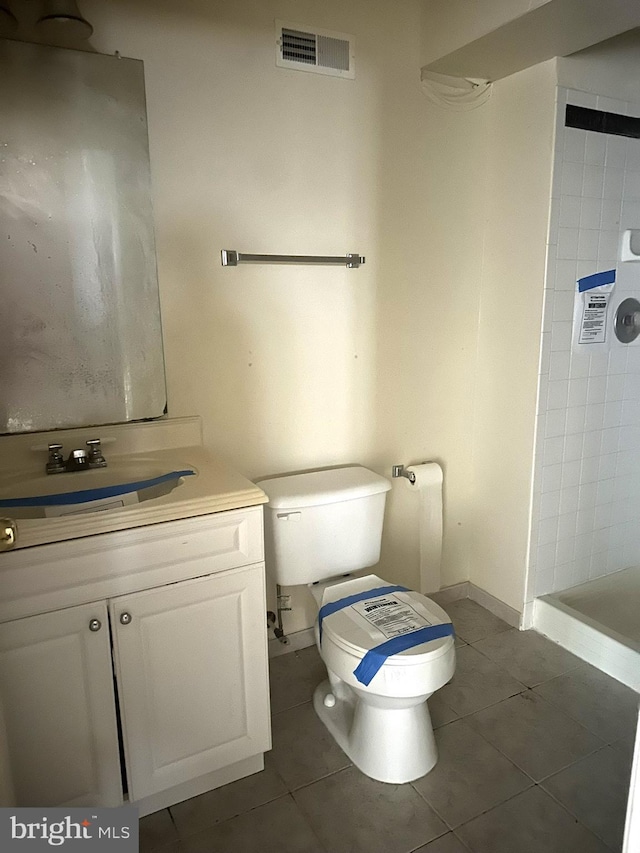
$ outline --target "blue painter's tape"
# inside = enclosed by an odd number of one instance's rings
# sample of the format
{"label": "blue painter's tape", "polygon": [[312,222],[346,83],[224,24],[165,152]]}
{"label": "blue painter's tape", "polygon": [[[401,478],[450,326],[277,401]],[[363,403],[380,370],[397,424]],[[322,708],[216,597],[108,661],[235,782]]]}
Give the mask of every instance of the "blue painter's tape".
{"label": "blue painter's tape", "polygon": [[158,485],[171,480],[196,474],[192,469],[171,472],[151,479],[107,487],[48,495],[0,500],[0,507],[4,508],[19,507],[39,507],[59,505],[72,505],[94,501],[131,493]]}
{"label": "blue painter's tape", "polygon": [[351,595],[326,604],[321,607],[318,614],[319,635],[320,643],[322,642],[322,625],[323,621],[326,617],[359,601],[366,599],[380,596],[398,591],[409,591],[407,587],[395,585],[381,587],[375,588]]}
{"label": "blue painter's tape", "polygon": [[454,635],[453,625],[448,623],[429,626],[393,638],[368,651],[364,656],[353,673],[361,683],[368,686],[373,678],[385,662],[388,657],[427,642],[445,637]]}
{"label": "blue painter's tape", "polygon": [[616,269],[612,269],[604,272],[597,273],[578,279],[578,289],[581,293],[599,286],[615,283],[616,277]]}

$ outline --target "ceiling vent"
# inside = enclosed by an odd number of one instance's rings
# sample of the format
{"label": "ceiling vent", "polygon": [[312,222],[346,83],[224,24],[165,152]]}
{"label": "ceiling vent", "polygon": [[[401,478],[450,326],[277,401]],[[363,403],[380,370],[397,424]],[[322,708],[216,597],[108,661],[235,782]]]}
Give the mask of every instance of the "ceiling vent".
{"label": "ceiling vent", "polygon": [[347,34],[313,28],[302,25],[276,21],[276,65],[281,67],[352,79],[355,77],[355,49],[354,38]]}

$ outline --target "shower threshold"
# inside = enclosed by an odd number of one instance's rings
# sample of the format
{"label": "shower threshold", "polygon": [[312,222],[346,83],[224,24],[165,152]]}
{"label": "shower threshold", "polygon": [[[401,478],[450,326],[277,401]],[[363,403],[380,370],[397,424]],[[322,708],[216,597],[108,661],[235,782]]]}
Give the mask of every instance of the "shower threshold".
{"label": "shower threshold", "polygon": [[542,596],[535,601],[533,622],[536,629],[579,657],[637,691],[640,691],[640,567],[626,569],[563,591]]}

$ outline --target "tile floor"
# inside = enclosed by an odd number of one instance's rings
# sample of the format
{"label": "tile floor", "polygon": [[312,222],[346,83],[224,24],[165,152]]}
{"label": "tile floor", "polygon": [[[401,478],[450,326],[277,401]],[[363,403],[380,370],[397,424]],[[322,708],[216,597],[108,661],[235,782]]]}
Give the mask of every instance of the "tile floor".
{"label": "tile floor", "polygon": [[370,780],[353,767],[316,717],[310,702],[314,688],[324,677],[324,668],[314,647],[271,660],[273,750],[267,754],[265,771],[141,819],[141,853],[361,853],[609,853],[621,850],[638,695],[534,632],[519,633],[470,600],[463,600],[447,606],[457,632],[457,669],[453,680],[430,699],[430,707],[441,758],[433,772],[409,785],[388,785]]}

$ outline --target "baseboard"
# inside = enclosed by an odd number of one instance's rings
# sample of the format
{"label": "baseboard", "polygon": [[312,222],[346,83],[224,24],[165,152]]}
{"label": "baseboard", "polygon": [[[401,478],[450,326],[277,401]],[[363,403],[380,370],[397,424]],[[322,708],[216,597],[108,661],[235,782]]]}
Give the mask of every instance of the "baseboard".
{"label": "baseboard", "polygon": [[522,620],[521,614],[516,610],[468,580],[442,589],[435,593],[431,593],[427,596],[446,609],[446,605],[462,599],[471,599],[487,610],[513,627],[520,628]]}
{"label": "baseboard", "polygon": [[434,601],[439,605],[443,607],[455,601],[468,598],[470,582],[467,581],[445,587],[437,592],[429,593],[428,597]]}
{"label": "baseboard", "polygon": [[268,650],[269,658],[273,658],[311,646],[315,644],[314,628],[308,628],[286,635],[288,642],[285,644],[275,637],[269,638],[268,645]]}
{"label": "baseboard", "polygon": [[521,618],[521,613],[502,601],[471,582],[469,582],[468,598],[474,601],[497,617],[513,627],[520,628]]}

